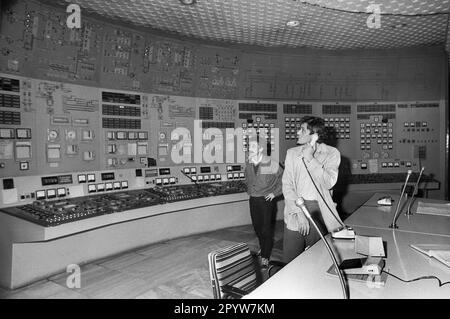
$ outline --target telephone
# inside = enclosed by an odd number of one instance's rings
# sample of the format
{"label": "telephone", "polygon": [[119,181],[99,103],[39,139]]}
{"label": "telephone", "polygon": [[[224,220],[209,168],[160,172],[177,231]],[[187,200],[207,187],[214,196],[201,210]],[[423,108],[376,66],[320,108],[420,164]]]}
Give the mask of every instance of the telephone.
{"label": "telephone", "polygon": [[319,138],[317,133],[315,133],[311,135],[311,141],[309,142],[312,147],[314,148],[315,145],[318,139]]}

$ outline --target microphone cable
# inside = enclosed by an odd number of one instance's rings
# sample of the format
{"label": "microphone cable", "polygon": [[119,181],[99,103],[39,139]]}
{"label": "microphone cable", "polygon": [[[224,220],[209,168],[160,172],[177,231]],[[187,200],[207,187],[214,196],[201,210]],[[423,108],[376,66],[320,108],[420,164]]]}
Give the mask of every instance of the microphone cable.
{"label": "microphone cable", "polygon": [[439,288],[445,285],[450,284],[450,281],[449,281],[442,283],[442,281],[437,277],[432,275],[430,276],[423,276],[409,280],[405,280],[395,275],[388,272],[388,271],[383,270],[381,271],[403,282],[408,283],[417,281],[421,280],[430,279],[436,279],[438,282]]}
{"label": "microphone cable", "polygon": [[336,220],[337,222],[343,226],[345,226],[345,224],[339,219],[341,218],[336,217],[334,213],[329,206],[318,188],[311,174],[310,173],[304,160],[304,157],[302,157],[302,160],[307,172],[310,177],[311,181],[312,181],[314,186],[322,199],[327,207],[328,209]]}

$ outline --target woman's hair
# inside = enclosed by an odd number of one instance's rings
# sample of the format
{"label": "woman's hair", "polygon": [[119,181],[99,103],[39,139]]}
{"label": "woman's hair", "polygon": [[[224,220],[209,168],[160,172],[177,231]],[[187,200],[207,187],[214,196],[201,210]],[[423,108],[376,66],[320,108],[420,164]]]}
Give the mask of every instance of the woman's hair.
{"label": "woman's hair", "polygon": [[300,120],[300,124],[301,126],[304,122],[305,123],[307,124],[307,128],[310,130],[311,134],[317,133],[318,135],[318,143],[323,143],[327,141],[328,139],[328,133],[326,129],[324,120],[323,119],[319,117],[309,116],[305,116]]}

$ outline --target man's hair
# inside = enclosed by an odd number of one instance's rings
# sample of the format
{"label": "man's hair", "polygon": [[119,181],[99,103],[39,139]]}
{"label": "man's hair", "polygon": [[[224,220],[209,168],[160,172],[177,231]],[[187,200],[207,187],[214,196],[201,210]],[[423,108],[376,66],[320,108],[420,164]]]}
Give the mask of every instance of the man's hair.
{"label": "man's hair", "polygon": [[323,119],[319,117],[309,116],[305,116],[300,120],[300,124],[301,126],[304,122],[305,123],[307,124],[307,128],[310,130],[311,134],[317,133],[318,135],[318,143],[323,143],[327,141],[328,140],[328,136],[324,121]]}

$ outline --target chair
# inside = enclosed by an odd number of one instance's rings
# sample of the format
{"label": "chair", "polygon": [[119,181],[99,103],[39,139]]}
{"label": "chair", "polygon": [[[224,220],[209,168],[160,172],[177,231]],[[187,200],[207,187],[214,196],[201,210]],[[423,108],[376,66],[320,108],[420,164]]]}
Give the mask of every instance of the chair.
{"label": "chair", "polygon": [[[254,290],[259,285],[258,278],[257,267],[251,251],[246,243],[239,243],[210,252],[208,255],[209,268],[214,297],[216,299],[223,299],[240,298]],[[272,265],[277,264],[281,268],[281,263],[277,262],[271,262],[270,269]]]}

